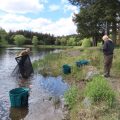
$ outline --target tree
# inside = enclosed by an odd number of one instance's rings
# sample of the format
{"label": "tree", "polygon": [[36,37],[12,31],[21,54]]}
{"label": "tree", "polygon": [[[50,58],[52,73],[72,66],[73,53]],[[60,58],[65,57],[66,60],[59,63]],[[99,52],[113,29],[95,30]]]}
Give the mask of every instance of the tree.
{"label": "tree", "polygon": [[33,36],[32,40],[32,44],[35,46],[39,45],[38,44],[38,40],[37,36]]}
{"label": "tree", "polygon": [[112,30],[112,36],[115,43],[116,37],[117,23],[119,23],[120,21],[120,1],[118,0],[69,0],[71,4],[75,5],[81,8],[78,14],[75,14],[74,19],[73,19],[77,26],[78,33],[83,37],[90,37],[92,36],[94,41],[92,42],[96,42],[96,40],[99,39],[95,37],[99,37],[104,34],[109,34],[110,30]]}
{"label": "tree", "polygon": [[6,39],[7,35],[7,33],[4,29],[0,28],[0,47],[5,47],[8,43]]}
{"label": "tree", "polygon": [[70,37],[67,41],[67,45],[75,46],[76,44],[75,38],[74,37]]}
{"label": "tree", "polygon": [[65,37],[62,37],[60,40],[61,45],[66,45],[67,41]]}
{"label": "tree", "polygon": [[24,44],[26,39],[23,35],[15,35],[14,38],[14,43],[18,46],[20,46]]}
{"label": "tree", "polygon": [[56,36],[55,45],[60,45],[60,39],[61,38],[57,37]]}
{"label": "tree", "polygon": [[4,38],[4,40],[7,35],[7,33],[4,29],[0,28],[0,37],[1,39]]}
{"label": "tree", "polygon": [[82,40],[82,47],[91,47],[91,41],[89,37],[89,39],[85,38]]}
{"label": "tree", "polygon": [[93,40],[93,45],[96,46],[97,45],[97,41],[99,36],[99,32],[101,31],[99,25],[97,25],[97,21],[95,17],[94,19],[90,12],[92,11],[89,9],[81,9],[80,13],[78,14],[76,14],[76,15],[73,20],[74,20],[74,21],[77,25],[77,31],[80,35],[81,38],[83,38],[87,37],[88,38],[92,36]]}

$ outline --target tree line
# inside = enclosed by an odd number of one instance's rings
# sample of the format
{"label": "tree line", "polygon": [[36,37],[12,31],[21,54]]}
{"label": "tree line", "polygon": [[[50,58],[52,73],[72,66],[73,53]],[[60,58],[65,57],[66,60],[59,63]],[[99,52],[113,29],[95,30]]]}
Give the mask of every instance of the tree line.
{"label": "tree line", "polygon": [[71,46],[79,45],[81,44],[79,36],[76,34],[64,36],[59,36],[55,37],[54,35],[46,34],[35,32],[25,30],[11,31],[7,32],[2,28],[0,28],[0,47],[4,46],[8,45],[7,44],[20,46],[25,45],[35,45],[33,46],[42,45],[61,45],[66,46],[64,45]]}
{"label": "tree line", "polygon": [[2,28],[0,28],[0,46],[4,46],[5,44],[9,44],[14,45],[14,44],[19,46],[24,45],[33,45],[31,44],[38,45],[53,45],[55,42],[56,38],[52,35],[46,33],[46,34],[35,32],[25,30],[11,31],[7,32]]}

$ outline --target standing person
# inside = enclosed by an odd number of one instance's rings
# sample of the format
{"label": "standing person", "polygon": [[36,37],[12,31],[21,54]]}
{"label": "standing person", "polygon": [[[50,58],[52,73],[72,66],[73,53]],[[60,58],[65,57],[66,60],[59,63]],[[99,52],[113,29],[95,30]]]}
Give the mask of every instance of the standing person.
{"label": "standing person", "polygon": [[112,64],[113,57],[114,45],[113,41],[106,35],[105,34],[102,38],[104,42],[103,47],[104,61],[104,77],[110,77],[110,71]]}

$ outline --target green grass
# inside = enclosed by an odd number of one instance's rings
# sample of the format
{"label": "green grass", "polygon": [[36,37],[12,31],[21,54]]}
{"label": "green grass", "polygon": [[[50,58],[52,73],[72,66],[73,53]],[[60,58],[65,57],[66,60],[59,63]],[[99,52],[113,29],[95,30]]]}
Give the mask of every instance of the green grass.
{"label": "green grass", "polygon": [[[73,48],[78,46],[68,46],[56,45],[39,45],[36,47],[41,48],[47,48],[45,49],[49,48],[53,48],[51,49],[57,48],[55,49],[59,48],[57,49],[61,48],[60,49]],[[26,47],[35,47],[32,45],[23,45]]]}
{"label": "green grass", "polygon": [[113,61],[112,70],[112,74],[117,77],[120,77],[120,72],[119,74],[120,68],[120,47],[119,49],[115,49],[114,54]]}
{"label": "green grass", "polygon": [[112,89],[108,83],[108,82],[104,77],[100,76],[95,76],[92,80],[92,81],[87,84],[85,90],[85,96],[89,97],[93,102],[99,102],[103,101],[105,102],[110,106],[112,106],[115,101],[116,95],[114,91]]}
{"label": "green grass", "polygon": [[[85,75],[84,67],[78,68],[76,65],[76,61],[83,59],[87,59],[86,58],[84,55],[72,56],[67,52],[66,51],[64,52],[51,54],[47,54],[44,58],[38,61],[34,61],[33,65],[34,69],[37,69],[41,74],[46,75],[56,76],[60,75],[64,76],[62,77],[69,80],[74,79],[76,81],[78,81],[82,79],[84,79]],[[62,66],[65,64],[67,64],[71,66],[71,74],[66,75],[66,74],[63,73]]]}
{"label": "green grass", "polygon": [[[75,62],[81,60],[85,59],[90,61],[90,65],[95,67],[101,72],[99,73],[103,73],[103,69],[104,61],[102,50],[101,52],[98,48],[87,48],[83,49],[75,47],[75,48],[65,50],[60,53],[49,54],[45,56],[42,60],[36,61],[33,64],[34,68],[38,68],[39,72],[41,72],[49,75],[49,74],[53,76],[61,75],[66,78],[68,77],[68,78],[72,77],[73,78],[77,81],[80,79],[84,79],[85,75],[85,73],[84,68],[77,68]],[[115,49],[115,56],[113,60],[113,64],[111,69],[111,73],[115,75],[113,76],[120,76],[119,72],[120,68],[120,58],[119,53],[120,55],[120,49]],[[71,74],[67,75],[67,76],[63,74],[62,70],[62,66],[65,64],[67,64],[71,66],[72,70]],[[79,52],[77,53],[77,55],[75,51]]]}
{"label": "green grass", "polygon": [[65,100],[68,105],[70,109],[73,108],[74,105],[76,104],[78,96],[78,88],[74,85],[75,86],[71,86],[69,90],[65,92],[64,96]]}

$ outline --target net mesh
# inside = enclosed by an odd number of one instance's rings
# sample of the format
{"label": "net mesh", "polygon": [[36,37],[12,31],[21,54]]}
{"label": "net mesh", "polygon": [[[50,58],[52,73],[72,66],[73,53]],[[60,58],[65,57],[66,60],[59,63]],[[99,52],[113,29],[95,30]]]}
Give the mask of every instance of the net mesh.
{"label": "net mesh", "polygon": [[25,56],[20,56],[15,58],[17,62],[17,66],[15,68],[12,73],[13,76],[20,76],[20,74],[23,78],[27,78],[31,76],[30,75],[33,73],[33,69],[29,55],[23,55]]}

